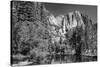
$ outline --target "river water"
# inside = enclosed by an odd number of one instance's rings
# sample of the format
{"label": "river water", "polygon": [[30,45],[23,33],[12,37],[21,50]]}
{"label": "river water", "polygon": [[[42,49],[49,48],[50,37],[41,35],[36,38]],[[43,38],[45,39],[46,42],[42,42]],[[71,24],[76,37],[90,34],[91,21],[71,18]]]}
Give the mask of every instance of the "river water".
{"label": "river water", "polygon": [[83,56],[71,55],[57,55],[53,56],[53,58],[51,64],[55,64],[58,63],[56,64],[61,63],[59,64],[63,63],[67,63],[78,62],[84,62],[93,61],[97,61],[97,57],[96,56],[90,57],[92,56]]}

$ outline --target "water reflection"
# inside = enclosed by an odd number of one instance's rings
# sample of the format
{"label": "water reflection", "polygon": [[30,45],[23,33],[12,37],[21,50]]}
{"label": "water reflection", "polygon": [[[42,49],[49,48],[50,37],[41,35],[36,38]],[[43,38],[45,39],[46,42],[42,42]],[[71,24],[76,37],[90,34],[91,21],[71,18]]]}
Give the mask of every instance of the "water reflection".
{"label": "water reflection", "polygon": [[88,56],[83,56],[71,55],[61,55],[55,54],[52,59],[51,64],[60,63],[61,64],[62,63],[66,63],[79,62],[83,62],[92,61],[96,61],[97,59],[97,57],[95,55],[94,57]]}

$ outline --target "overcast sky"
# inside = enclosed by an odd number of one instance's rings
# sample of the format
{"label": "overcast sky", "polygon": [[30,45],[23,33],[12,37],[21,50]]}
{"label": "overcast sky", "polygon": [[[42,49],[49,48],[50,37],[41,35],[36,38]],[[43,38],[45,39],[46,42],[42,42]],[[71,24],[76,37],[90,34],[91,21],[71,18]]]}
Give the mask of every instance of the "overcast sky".
{"label": "overcast sky", "polygon": [[65,4],[51,3],[45,3],[45,6],[47,10],[48,10],[55,15],[64,14],[68,14],[66,13],[71,12],[76,10],[80,11],[80,12],[88,15],[89,17],[90,18],[91,18],[93,22],[97,22],[97,6],[91,5],[93,6],[87,5],[81,5],[69,4]]}

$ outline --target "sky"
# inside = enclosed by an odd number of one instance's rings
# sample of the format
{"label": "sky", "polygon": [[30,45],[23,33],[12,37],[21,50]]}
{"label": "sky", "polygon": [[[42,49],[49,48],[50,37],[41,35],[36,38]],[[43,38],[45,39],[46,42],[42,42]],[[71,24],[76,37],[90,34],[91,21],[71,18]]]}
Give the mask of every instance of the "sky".
{"label": "sky", "polygon": [[45,5],[46,9],[50,11],[51,13],[55,15],[68,14],[68,12],[72,12],[76,10],[80,11],[80,12],[89,16],[90,19],[91,17],[91,19],[94,23],[97,22],[97,6],[91,5],[81,5],[77,4],[79,5],[73,4],[68,4],[54,3],[45,3]]}

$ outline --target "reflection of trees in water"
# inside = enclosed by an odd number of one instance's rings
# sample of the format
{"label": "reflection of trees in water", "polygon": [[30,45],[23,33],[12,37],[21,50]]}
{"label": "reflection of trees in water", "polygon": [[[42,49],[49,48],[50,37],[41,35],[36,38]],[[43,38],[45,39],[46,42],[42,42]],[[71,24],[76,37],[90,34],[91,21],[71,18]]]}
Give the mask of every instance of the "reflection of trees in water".
{"label": "reflection of trees in water", "polygon": [[61,63],[66,63],[71,62],[75,62],[75,57],[76,59],[75,55],[63,55],[65,54],[61,55],[62,54],[59,55],[58,54],[54,55],[54,59],[53,57],[55,64],[56,62]]}
{"label": "reflection of trees in water", "polygon": [[[51,62],[52,63],[65,63],[78,62],[85,62],[92,61],[96,61],[97,59],[96,58],[98,57],[94,56],[93,57],[91,56],[83,56],[77,57],[77,55],[58,55],[56,54],[52,57]],[[81,57],[81,58],[80,59],[80,57]]]}

